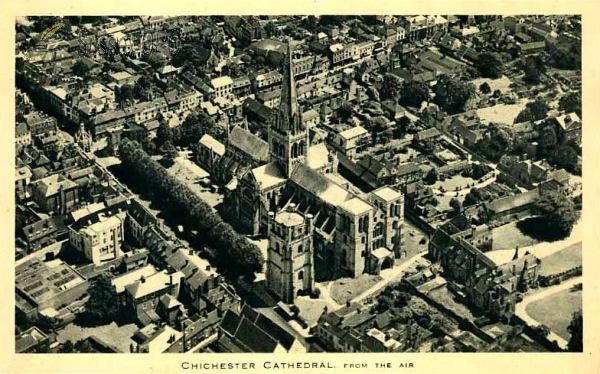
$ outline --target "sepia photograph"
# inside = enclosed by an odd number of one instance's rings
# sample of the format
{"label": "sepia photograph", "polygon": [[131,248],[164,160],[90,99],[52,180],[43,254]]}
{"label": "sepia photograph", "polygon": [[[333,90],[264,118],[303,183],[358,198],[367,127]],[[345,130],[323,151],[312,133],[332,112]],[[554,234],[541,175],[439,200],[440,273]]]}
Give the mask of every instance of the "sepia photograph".
{"label": "sepia photograph", "polygon": [[[559,353],[584,351],[583,312],[582,127],[582,14],[254,15],[19,15],[15,19],[15,85],[14,284],[14,338],[16,354],[113,353],[143,354],[182,353]],[[274,358],[257,369],[332,369],[326,361],[296,363]],[[197,358],[187,358],[178,369],[220,369]],[[368,368],[350,359],[335,363],[338,370]],[[225,369],[255,369],[230,362]],[[413,363],[406,361],[393,368],[412,369]]]}

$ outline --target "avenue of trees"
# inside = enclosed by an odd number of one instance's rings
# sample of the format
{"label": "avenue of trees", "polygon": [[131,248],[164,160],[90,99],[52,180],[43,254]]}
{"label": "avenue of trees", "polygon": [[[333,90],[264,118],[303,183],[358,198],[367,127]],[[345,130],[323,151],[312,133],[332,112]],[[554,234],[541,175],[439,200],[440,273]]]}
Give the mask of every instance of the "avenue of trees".
{"label": "avenue of trees", "polygon": [[258,247],[247,240],[244,236],[240,235],[227,223],[205,202],[184,184],[169,174],[166,169],[148,155],[137,142],[124,139],[121,148],[121,159],[125,168],[140,190],[147,191],[151,188],[155,198],[170,209],[170,214],[181,218],[190,224],[189,229],[198,231],[200,239],[214,249],[216,265],[226,275],[235,277],[243,275],[253,277],[255,273],[262,271],[264,258]]}

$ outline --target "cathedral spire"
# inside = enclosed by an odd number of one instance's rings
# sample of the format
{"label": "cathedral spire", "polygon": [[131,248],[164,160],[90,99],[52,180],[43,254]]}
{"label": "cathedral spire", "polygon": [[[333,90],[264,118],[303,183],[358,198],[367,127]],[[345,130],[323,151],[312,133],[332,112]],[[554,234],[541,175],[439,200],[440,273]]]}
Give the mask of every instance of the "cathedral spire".
{"label": "cathedral spire", "polygon": [[279,109],[279,115],[288,119],[287,124],[289,126],[293,126],[294,119],[298,117],[298,113],[297,94],[294,76],[293,66],[292,47],[291,48],[292,40],[288,36],[287,45],[287,50],[284,59],[282,88]]}
{"label": "cathedral spire", "polygon": [[294,73],[291,39],[288,38],[287,50],[283,62],[283,77],[279,107],[274,116],[274,120],[269,129],[269,140],[271,155],[271,159],[278,162],[287,177],[290,177],[292,171],[297,164],[306,162],[309,142],[308,131],[303,125],[299,108]]}

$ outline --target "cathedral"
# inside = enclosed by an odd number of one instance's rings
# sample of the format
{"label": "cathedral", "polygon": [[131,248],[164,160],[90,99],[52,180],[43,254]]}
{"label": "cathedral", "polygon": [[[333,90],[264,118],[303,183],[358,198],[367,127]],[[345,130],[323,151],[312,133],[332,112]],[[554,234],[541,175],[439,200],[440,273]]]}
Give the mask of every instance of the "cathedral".
{"label": "cathedral", "polygon": [[231,180],[225,184],[223,210],[225,215],[239,231],[248,235],[267,235],[269,239],[267,266],[267,284],[284,300],[289,302],[299,291],[310,292],[314,284],[314,261],[324,261],[326,267],[339,276],[356,277],[365,272],[376,273],[393,266],[396,259],[404,255],[403,223],[404,196],[394,188],[385,186],[365,195],[337,176],[337,159],[335,151],[328,149],[325,144],[310,145],[308,128],[302,121],[293,74],[292,48],[289,43],[284,61],[281,99],[275,118],[269,125],[267,143],[240,128],[234,129],[235,139],[230,139],[228,145],[236,150],[227,150],[222,162],[236,165]]}

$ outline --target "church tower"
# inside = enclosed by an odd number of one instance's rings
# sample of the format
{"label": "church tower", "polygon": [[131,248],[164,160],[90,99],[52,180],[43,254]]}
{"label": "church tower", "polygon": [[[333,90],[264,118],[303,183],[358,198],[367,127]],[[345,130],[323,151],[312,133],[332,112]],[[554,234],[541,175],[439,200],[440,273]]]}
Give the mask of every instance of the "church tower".
{"label": "church tower", "polygon": [[288,40],[287,52],[284,59],[283,74],[283,78],[280,103],[274,119],[269,129],[269,143],[271,156],[271,160],[277,162],[288,179],[296,164],[306,162],[309,144],[309,133],[307,128],[303,125],[299,108],[297,101],[297,95],[294,77],[292,52],[291,45],[291,39]]}
{"label": "church tower", "polygon": [[313,217],[309,214],[304,217],[294,211],[292,206],[290,210],[277,213],[269,212],[268,237],[269,242],[266,271],[266,281],[267,287],[280,297],[284,303],[292,304],[297,295],[310,294],[314,288],[313,245],[312,241],[313,233]]}

